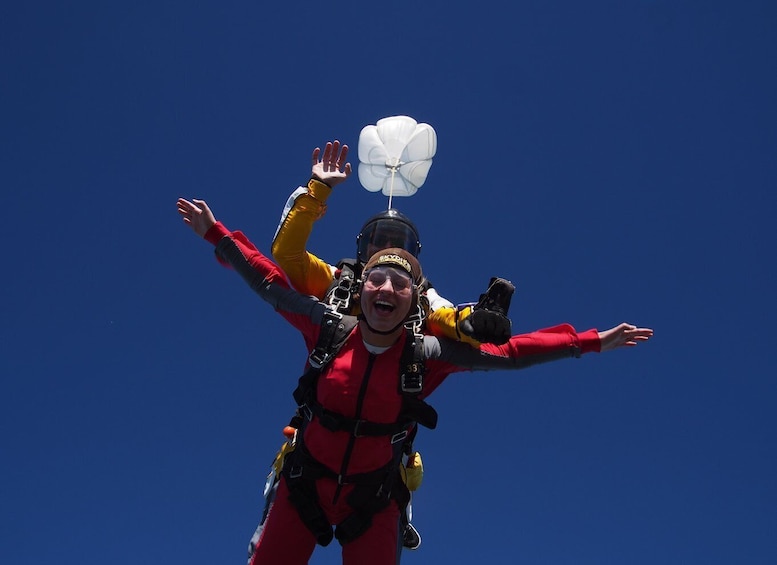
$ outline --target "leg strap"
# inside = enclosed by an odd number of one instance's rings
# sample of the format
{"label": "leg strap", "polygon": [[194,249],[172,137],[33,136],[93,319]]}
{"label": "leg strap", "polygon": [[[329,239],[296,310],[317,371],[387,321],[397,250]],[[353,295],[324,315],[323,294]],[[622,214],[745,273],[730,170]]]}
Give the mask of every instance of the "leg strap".
{"label": "leg strap", "polygon": [[304,479],[300,478],[296,479],[287,479],[287,484],[289,492],[289,500],[296,508],[300,518],[316,538],[318,544],[326,546],[333,540],[333,530],[318,502],[318,497],[314,481]]}

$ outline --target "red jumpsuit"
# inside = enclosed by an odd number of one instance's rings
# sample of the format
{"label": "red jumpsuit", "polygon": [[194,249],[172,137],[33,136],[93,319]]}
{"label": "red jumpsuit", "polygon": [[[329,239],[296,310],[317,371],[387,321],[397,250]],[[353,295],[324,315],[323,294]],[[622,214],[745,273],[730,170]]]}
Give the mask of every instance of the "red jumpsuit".
{"label": "red jumpsuit", "polygon": [[[317,384],[317,400],[325,408],[349,418],[363,419],[379,423],[394,423],[403,405],[397,382],[405,334],[391,347],[379,354],[370,353],[364,344],[358,324],[335,358],[322,373]],[[568,323],[527,334],[513,336],[507,344],[500,346],[485,344],[478,350],[459,342],[428,336],[424,338],[425,368],[423,397],[428,397],[451,373],[475,370],[503,370],[524,368],[530,365],[599,350],[600,343],[596,329],[578,333]],[[249,242],[241,232],[230,232],[218,222],[204,237],[217,247],[219,259],[235,268],[259,295],[267,301],[303,335],[309,351],[316,345],[325,305],[313,298],[301,295],[291,290],[281,270]],[[353,438],[350,433],[343,431],[334,432],[322,426],[315,417],[305,428],[304,442],[312,457],[336,474],[347,475],[370,472],[383,467],[392,459],[393,450],[388,436]],[[296,508],[289,503],[287,485],[283,479],[252,560],[252,565],[269,563],[289,565],[306,564],[316,545],[316,539],[299,518]],[[343,545],[343,564],[394,565],[396,560],[399,508],[393,503],[373,517],[373,524],[363,535]],[[323,477],[316,482],[320,506],[331,524],[336,525],[353,512],[346,500],[354,485],[344,485],[339,495],[337,481]]]}

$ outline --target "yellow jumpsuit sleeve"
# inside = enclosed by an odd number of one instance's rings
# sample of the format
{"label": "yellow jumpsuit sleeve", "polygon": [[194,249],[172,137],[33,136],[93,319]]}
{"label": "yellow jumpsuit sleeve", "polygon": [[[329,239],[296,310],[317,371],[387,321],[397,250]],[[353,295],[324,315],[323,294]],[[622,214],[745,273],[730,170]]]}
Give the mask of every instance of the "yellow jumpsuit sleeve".
{"label": "yellow jumpsuit sleeve", "polygon": [[429,313],[426,320],[427,331],[433,335],[439,337],[443,337],[465,343],[475,348],[479,348],[482,343],[470,337],[465,335],[458,329],[458,325],[471,314],[472,307],[468,306],[458,311],[456,307],[444,306]]}
{"label": "yellow jumpsuit sleeve", "polygon": [[288,277],[292,286],[300,293],[315,296],[322,300],[333,279],[332,267],[305,249],[312,230],[314,222],[323,216],[326,210],[326,201],[331,193],[331,188],[318,180],[312,179],[307,184],[307,193],[297,197],[291,209],[281,223],[272,245],[272,256]]}

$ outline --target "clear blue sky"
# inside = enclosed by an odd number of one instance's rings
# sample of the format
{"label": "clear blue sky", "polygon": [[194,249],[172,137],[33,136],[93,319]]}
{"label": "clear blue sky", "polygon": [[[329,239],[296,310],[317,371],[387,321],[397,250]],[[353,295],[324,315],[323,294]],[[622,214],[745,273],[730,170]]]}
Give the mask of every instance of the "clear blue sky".
{"label": "clear blue sky", "polygon": [[[439,148],[427,182],[415,196],[395,202],[421,229],[424,269],[442,294],[456,303],[476,299],[493,274],[511,279],[518,287],[510,310],[516,332],[568,322],[583,330],[627,321],[655,328],[655,338],[645,346],[508,373],[461,374],[450,379],[431,399],[441,415],[439,428],[418,437],[428,474],[416,498],[416,520],[424,545],[402,563],[516,563],[536,565],[774,564],[777,560],[777,391],[774,369],[777,207],[777,5],[773,1],[561,0],[458,2],[95,2],[14,2],[0,9],[0,171],[6,250],[0,313],[0,559],[4,564],[129,565],[241,563],[260,511],[265,474],[294,405],[290,394],[305,360],[303,341],[181,224],[174,207],[177,196],[206,198],[219,218],[267,250],[287,193],[308,179],[311,148],[335,137],[355,147],[362,127],[388,115],[407,114],[436,128]],[[386,207],[386,198],[361,189],[355,176],[337,189],[309,244],[312,251],[331,262],[354,253],[354,237],[365,218]],[[316,552],[312,564],[338,563],[334,546]]]}

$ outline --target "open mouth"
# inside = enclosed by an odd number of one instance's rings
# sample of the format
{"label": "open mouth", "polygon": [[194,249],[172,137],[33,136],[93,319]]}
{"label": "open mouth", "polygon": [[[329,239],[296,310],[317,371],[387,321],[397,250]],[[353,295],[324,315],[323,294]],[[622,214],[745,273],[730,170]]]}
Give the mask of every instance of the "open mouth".
{"label": "open mouth", "polygon": [[395,309],[394,305],[388,302],[382,301],[375,301],[374,305],[375,309],[381,312],[390,313]]}

